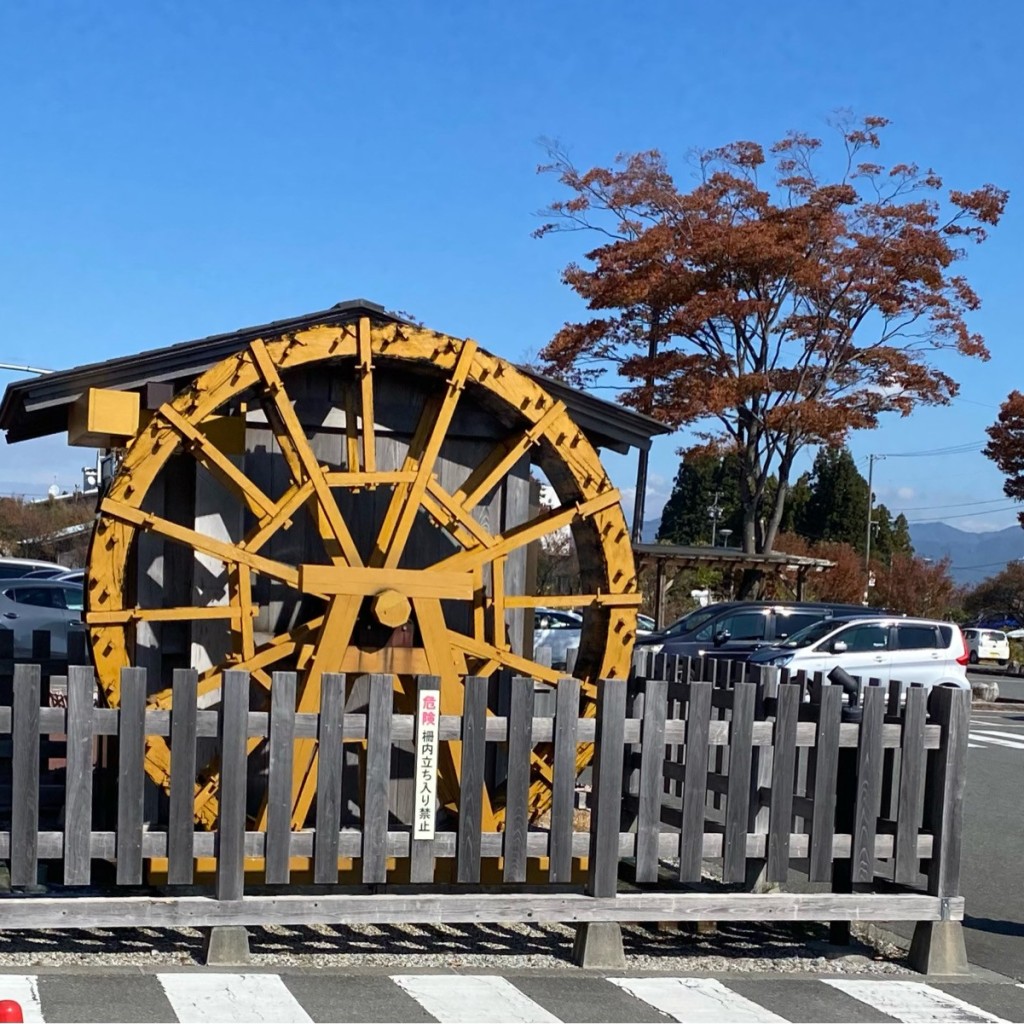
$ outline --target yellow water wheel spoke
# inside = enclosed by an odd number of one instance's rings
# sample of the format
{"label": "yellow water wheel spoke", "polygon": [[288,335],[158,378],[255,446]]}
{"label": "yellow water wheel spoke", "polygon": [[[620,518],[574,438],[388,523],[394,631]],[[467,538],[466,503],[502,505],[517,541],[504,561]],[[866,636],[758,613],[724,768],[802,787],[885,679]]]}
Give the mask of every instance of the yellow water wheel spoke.
{"label": "yellow water wheel spoke", "polygon": [[257,518],[275,514],[277,504],[270,498],[250,479],[204,434],[175,409],[172,404],[166,403],[158,413],[181,436],[185,447],[207,471],[227,489],[241,498]]}
{"label": "yellow water wheel spoke", "polygon": [[427,400],[406,458],[406,468],[415,472],[414,480],[408,485],[395,487],[371,561],[372,565],[393,568],[398,565],[433,473],[435,464],[471,368],[476,349],[475,343],[468,339],[462,345],[444,395],[438,404]]}
{"label": "yellow water wheel spoke", "polygon": [[464,510],[469,511],[476,507],[484,497],[506,477],[560,416],[566,415],[563,402],[554,402],[540,419],[516,436],[497,445],[469,475],[454,495],[455,502]]}
{"label": "yellow water wheel spoke", "polygon": [[[350,642],[362,600],[360,596],[340,595],[332,599],[318,631],[317,642],[312,654],[305,665],[297,697],[297,712],[302,713],[314,713],[319,710],[322,678],[324,673],[338,671],[342,654]],[[292,821],[293,828],[302,828],[316,793],[318,750],[317,741],[312,739],[300,739],[295,742],[293,758]],[[265,803],[260,813],[259,828],[265,828],[266,809]]]}
{"label": "yellow water wheel spoke", "polygon": [[360,391],[361,413],[362,468],[365,473],[376,474],[375,433],[375,420],[373,374],[372,329],[368,318],[364,317],[359,320],[357,327],[357,351],[358,355],[357,370]]}
{"label": "yellow water wheel spoke", "polygon": [[[230,670],[248,671],[255,676],[266,678],[265,669],[293,655],[299,647],[309,642],[319,631],[324,620],[324,616],[319,616],[284,633],[261,645],[246,659],[221,666],[215,666],[200,674],[198,681],[198,696],[202,697],[220,689],[224,672]],[[149,704],[157,708],[167,708],[171,706],[172,690],[168,688],[150,696]]]}
{"label": "yellow water wheel spoke", "polygon": [[275,505],[273,511],[261,518],[245,537],[240,546],[245,550],[254,553],[258,552],[280,529],[285,528],[291,524],[291,519],[300,508],[309,501],[313,494],[313,485],[309,480],[301,484],[292,483]]}
{"label": "yellow water wheel spoke", "polygon": [[296,588],[298,587],[298,571],[293,566],[255,554],[238,545],[216,539],[197,530],[178,524],[149,512],[145,512],[113,498],[107,498],[101,503],[100,510],[111,517],[161,536],[219,560],[226,565],[241,564]]}
{"label": "yellow water wheel spoke", "polygon": [[298,461],[305,478],[312,483],[318,506],[344,559],[351,565],[362,565],[360,556],[321,467],[313,451],[285,389],[284,384],[263,342],[258,340],[251,343],[250,350],[254,363],[268,393],[272,407],[282,429],[277,435],[280,444],[282,437],[287,437],[287,444],[282,446],[282,450],[289,449]]}
{"label": "yellow water wheel spoke", "polygon": [[479,547],[453,554],[435,564],[430,571],[439,571],[456,569],[465,570],[499,556],[506,556],[517,549],[573,524],[577,520],[588,518],[594,513],[619,504],[620,496],[617,490],[611,489],[587,501],[579,503],[568,503],[541,514],[523,524],[513,527],[497,537],[491,547]]}

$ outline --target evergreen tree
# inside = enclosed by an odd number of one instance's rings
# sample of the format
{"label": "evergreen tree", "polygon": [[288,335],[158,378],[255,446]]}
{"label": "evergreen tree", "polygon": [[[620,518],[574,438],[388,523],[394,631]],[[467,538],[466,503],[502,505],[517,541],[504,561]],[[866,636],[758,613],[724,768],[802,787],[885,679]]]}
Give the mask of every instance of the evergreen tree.
{"label": "evergreen tree", "polygon": [[[695,456],[685,456],[680,465],[672,493],[663,511],[657,538],[661,542],[683,545],[709,545],[712,537],[712,519],[709,511],[715,504],[716,492],[719,511],[716,532],[726,529],[733,529],[732,537],[738,537],[742,524],[739,477],[740,467],[738,458],[734,455],[726,455],[720,459],[713,455],[702,454]],[[722,544],[720,532],[716,543]]]}
{"label": "evergreen tree", "polygon": [[811,473],[804,472],[791,487],[787,497],[779,532],[791,534],[799,533],[807,505],[812,495],[811,480]]}
{"label": "evergreen tree", "polygon": [[894,547],[894,529],[891,514],[887,507],[883,504],[879,504],[873,511],[873,525],[872,552],[876,558],[887,565],[891,563]]}
{"label": "evergreen tree", "polygon": [[863,553],[867,526],[868,486],[866,481],[857,468],[854,459],[846,447],[821,449],[815,459],[809,483],[811,493],[796,524],[799,533],[811,541],[832,541],[848,543]]}
{"label": "evergreen tree", "polygon": [[914,551],[911,540],[908,520],[904,514],[900,513],[896,518],[893,525],[892,554],[900,554],[913,555]]}

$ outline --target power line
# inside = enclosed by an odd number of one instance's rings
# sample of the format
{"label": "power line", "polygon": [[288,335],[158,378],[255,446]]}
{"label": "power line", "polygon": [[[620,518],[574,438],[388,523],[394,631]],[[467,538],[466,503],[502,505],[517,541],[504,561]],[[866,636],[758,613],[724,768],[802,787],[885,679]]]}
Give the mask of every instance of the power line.
{"label": "power line", "polygon": [[994,504],[1006,500],[1004,496],[997,499],[989,499],[984,501],[966,502],[922,507],[906,508],[901,509],[902,513],[944,509],[956,507],[968,507],[982,505]]}
{"label": "power line", "polygon": [[949,569],[966,570],[994,567],[999,566],[1007,566],[1021,559],[1012,558],[1007,560],[993,563],[988,563],[966,566],[955,566],[951,565]]}
{"label": "power line", "polygon": [[935,449],[913,452],[885,453],[875,457],[892,458],[931,457],[979,452],[988,442],[982,441]]}
{"label": "power line", "polygon": [[[987,509],[970,513],[963,513],[955,515],[942,517],[946,519],[964,518],[1011,510],[1019,510],[1019,505],[1007,505],[999,508]],[[912,525],[927,522],[931,520],[910,520],[908,525]]]}

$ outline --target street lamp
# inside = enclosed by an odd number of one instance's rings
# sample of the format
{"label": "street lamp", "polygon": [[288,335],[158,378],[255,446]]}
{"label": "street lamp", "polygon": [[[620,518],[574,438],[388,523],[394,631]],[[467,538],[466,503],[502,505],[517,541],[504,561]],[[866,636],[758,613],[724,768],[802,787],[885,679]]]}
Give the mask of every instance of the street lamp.
{"label": "street lamp", "polygon": [[719,504],[720,491],[716,491],[714,497],[714,503],[708,507],[708,514],[712,524],[712,529],[711,546],[716,547],[717,524],[724,510]]}
{"label": "street lamp", "polygon": [[723,540],[722,548],[727,548],[728,544],[729,538],[734,531],[729,528],[724,528],[719,531],[721,533]]}

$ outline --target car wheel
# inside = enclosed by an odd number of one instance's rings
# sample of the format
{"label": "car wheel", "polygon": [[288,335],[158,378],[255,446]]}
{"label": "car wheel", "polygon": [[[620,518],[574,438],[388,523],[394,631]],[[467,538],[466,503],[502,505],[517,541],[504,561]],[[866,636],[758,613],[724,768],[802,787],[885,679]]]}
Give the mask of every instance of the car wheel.
{"label": "car wheel", "polygon": [[977,664],[979,660],[978,655],[976,651],[971,651],[969,655],[969,662],[972,664]]}
{"label": "car wheel", "polygon": [[1007,665],[1007,660],[1005,659],[1001,659],[996,663],[1001,667],[1003,667]]}

